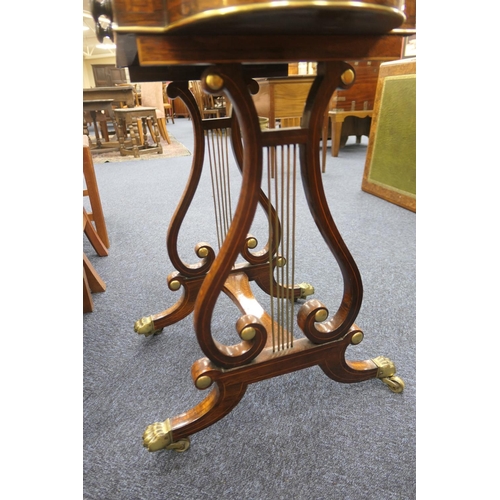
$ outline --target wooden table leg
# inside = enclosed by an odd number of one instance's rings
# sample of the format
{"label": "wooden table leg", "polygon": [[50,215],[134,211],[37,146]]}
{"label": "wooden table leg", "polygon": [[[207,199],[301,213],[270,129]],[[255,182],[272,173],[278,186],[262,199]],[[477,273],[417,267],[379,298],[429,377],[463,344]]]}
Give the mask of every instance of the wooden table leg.
{"label": "wooden table leg", "polygon": [[337,121],[337,117],[331,117],[331,124],[332,132],[331,130],[332,142],[332,146],[331,150],[332,154],[332,157],[338,157],[339,152],[340,148],[342,126],[343,118],[342,121]]}

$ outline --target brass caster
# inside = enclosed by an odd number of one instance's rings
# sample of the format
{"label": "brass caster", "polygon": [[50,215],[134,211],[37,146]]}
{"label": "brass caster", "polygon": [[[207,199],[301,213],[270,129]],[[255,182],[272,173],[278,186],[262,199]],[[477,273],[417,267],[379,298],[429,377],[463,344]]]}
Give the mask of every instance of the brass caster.
{"label": "brass caster", "polygon": [[152,316],[144,317],[134,323],[134,331],[139,334],[141,334],[147,337],[151,335],[156,335],[162,332],[164,329],[155,329],[153,320]]}
{"label": "brass caster", "polygon": [[404,382],[401,378],[396,376],[391,376],[393,377],[381,378],[381,379],[389,388],[392,392],[396,393],[400,393],[403,392],[405,386]]}
{"label": "brass caster", "polygon": [[172,441],[172,437],[170,419],[168,419],[163,422],[159,422],[149,425],[146,429],[143,435],[143,446],[148,449],[148,451],[153,452],[165,449],[173,450],[180,453],[188,450],[190,446],[190,441],[189,437],[182,438],[176,441]]}
{"label": "brass caster", "polygon": [[394,363],[388,358],[381,356],[373,359],[372,361],[378,368],[377,378],[381,379],[389,388],[392,392],[397,393],[401,393],[404,389],[405,385],[402,379],[396,376],[395,377],[396,369]]}

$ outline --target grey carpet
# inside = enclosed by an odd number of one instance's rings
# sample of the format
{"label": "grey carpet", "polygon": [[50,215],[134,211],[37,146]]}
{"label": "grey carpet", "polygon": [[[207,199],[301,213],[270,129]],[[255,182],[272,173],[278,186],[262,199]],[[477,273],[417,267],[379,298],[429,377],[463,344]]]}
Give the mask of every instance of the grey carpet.
{"label": "grey carpet", "polygon": [[[83,491],[85,500],[214,500],[336,499],[341,500],[410,500],[416,498],[416,437],[415,270],[416,214],[361,191],[367,140],[357,145],[352,138],[336,159],[329,154],[324,184],[334,219],[360,270],[364,287],[364,301],[356,322],[366,335],[362,343],[348,349],[348,359],[369,359],[383,354],[393,360],[407,387],[402,394],[393,394],[379,379],[356,384],[339,384],[327,378],[318,366],[251,385],[238,406],[221,421],[191,437],[191,447],[185,454],[168,451],[149,453],[142,445],[142,433],[147,425],[187,411],[206,395],[193,387],[190,371],[192,363],[203,356],[192,329],[191,316],[164,330],[161,335],[145,338],[132,331],[136,319],[164,310],[178,299],[166,286],[166,276],[173,271],[166,252],[165,236],[170,218],[183,191],[193,157],[101,164],[95,166],[111,244],[109,257],[99,258],[84,238],[84,249],[108,287],[105,293],[93,295],[96,310],[83,317]],[[334,309],[340,275],[304,204],[299,198],[298,280],[314,284],[316,296]],[[193,263],[193,247],[199,240],[213,241],[208,178],[206,174],[182,230],[180,245],[185,260]],[[170,134],[192,151],[191,122],[185,118],[167,126]],[[225,322],[228,306],[223,299],[213,320],[220,329],[235,328]]]}

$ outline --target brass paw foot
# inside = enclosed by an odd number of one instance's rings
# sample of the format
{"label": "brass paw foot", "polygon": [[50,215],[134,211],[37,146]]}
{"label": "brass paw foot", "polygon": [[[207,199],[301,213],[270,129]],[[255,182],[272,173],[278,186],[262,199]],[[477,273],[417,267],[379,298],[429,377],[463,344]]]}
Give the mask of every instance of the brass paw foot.
{"label": "brass paw foot", "polygon": [[301,290],[299,298],[302,299],[306,298],[310,295],[314,294],[314,287],[310,284],[304,282],[297,285],[300,289]]}
{"label": "brass paw foot", "polygon": [[139,334],[145,335],[147,337],[151,335],[155,335],[161,332],[164,329],[155,329],[152,315],[148,317],[144,317],[134,323],[134,331]]}
{"label": "brass paw foot", "polygon": [[396,369],[394,363],[388,358],[381,356],[372,360],[378,368],[377,378],[381,379],[389,388],[393,392],[397,393],[401,393],[404,389],[405,385],[402,379],[396,376],[395,377]]}
{"label": "brass paw foot", "polygon": [[171,449],[177,452],[185,452],[190,446],[190,442],[189,438],[182,438],[177,441],[172,441],[172,437],[170,419],[168,419],[163,422],[159,422],[149,425],[146,429],[143,435],[143,446],[147,448],[151,453],[163,449]]}

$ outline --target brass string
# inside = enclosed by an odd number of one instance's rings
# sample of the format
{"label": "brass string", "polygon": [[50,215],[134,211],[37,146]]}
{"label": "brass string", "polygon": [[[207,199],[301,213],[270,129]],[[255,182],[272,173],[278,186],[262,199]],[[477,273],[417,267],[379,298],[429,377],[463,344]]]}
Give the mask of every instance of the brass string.
{"label": "brass string", "polygon": [[[269,204],[268,205],[269,236],[268,240],[270,249],[274,248],[274,241],[273,226],[276,221],[272,220],[273,214],[271,209],[272,205],[272,189],[271,184],[272,172],[274,168],[272,164],[272,157],[271,148],[267,148],[267,188]],[[274,321],[274,290],[273,267],[273,258],[272,254],[269,259],[269,268],[270,290],[271,327],[273,353],[276,349],[276,335]]]}
{"label": "brass string", "polygon": [[220,179],[221,187],[220,187],[222,199],[222,208],[224,239],[229,229],[230,221],[230,210],[228,204],[228,167],[224,153],[223,134],[223,130],[217,129],[214,133],[217,139],[218,165],[220,165],[220,173],[221,171]]}
{"label": "brass string", "polygon": [[229,156],[229,134],[228,129],[223,129],[225,130],[221,130],[221,142],[223,138],[225,140],[221,145],[222,149],[225,154],[224,156],[225,164],[225,169],[226,174],[225,176],[226,182],[225,186],[226,192],[225,200],[226,199],[227,214],[226,235],[229,230],[229,227],[232,221],[232,205],[231,196],[230,179]]}
{"label": "brass string", "polygon": [[290,345],[291,340],[290,336],[293,320],[290,316],[292,312],[290,306],[292,297],[291,296],[290,279],[289,281],[290,273],[290,263],[293,267],[293,258],[290,254],[290,196],[290,147],[286,146],[287,156],[286,188],[286,217],[287,221],[286,228],[287,233],[286,240],[286,260],[287,264],[286,283],[286,303],[287,311],[286,320],[287,342],[287,349]]}
{"label": "brass string", "polygon": [[[283,290],[283,273],[284,269],[282,265],[277,268],[277,277],[278,287],[276,296],[277,300],[278,318],[278,343],[280,351],[283,347],[283,298],[282,294]],[[276,188],[276,205],[279,215],[280,220],[283,221],[283,195],[282,197],[283,189],[283,154],[282,154],[280,155],[281,163],[281,171],[277,172],[275,168],[276,176],[276,180],[275,184]],[[281,235],[278,253],[283,258],[283,235]],[[278,151],[283,153],[283,147],[282,145]]]}
{"label": "brass string", "polygon": [[218,192],[220,203],[220,220],[221,226],[222,240],[223,242],[227,233],[227,221],[225,201],[224,190],[224,170],[222,167],[220,145],[220,131],[216,129],[212,131],[212,136],[214,139],[214,151],[216,162],[217,169],[218,173]]}
{"label": "brass string", "polygon": [[[293,347],[294,335],[294,299],[296,232],[296,204],[297,148],[295,144],[268,148],[267,153],[268,170],[267,175],[267,186],[269,202],[269,245],[273,248],[273,238],[280,237],[274,258],[280,258],[282,265],[274,265],[271,258],[269,264],[270,288],[270,306],[271,310],[273,351],[285,349]],[[280,222],[281,235],[272,235],[272,221],[277,228]],[[275,207],[275,221],[271,220],[272,216],[271,207]]]}
{"label": "brass string", "polygon": [[[295,279],[295,253],[296,231],[296,195],[297,163],[297,150],[296,145],[293,145],[293,164],[292,187],[292,260],[291,283],[294,287]],[[293,290],[291,290],[291,311],[290,315],[291,319],[291,325],[292,325],[290,333],[291,339],[291,347],[293,347],[294,331],[294,323]]]}
{"label": "brass string", "polygon": [[[284,279],[286,267],[286,263],[279,268],[280,281],[279,279],[279,305],[280,343],[281,349],[284,349],[284,324],[285,326],[284,318],[285,308]],[[280,201],[279,199],[280,206],[281,220],[283,224],[285,220],[284,205],[284,155],[283,146],[280,146],[280,182],[281,186],[280,193]],[[280,243],[280,255],[285,258],[284,248],[285,242],[285,234],[283,234]]]}
{"label": "brass string", "polygon": [[229,164],[228,147],[228,139],[226,131],[218,130],[206,131],[206,136],[207,154],[209,158],[213,197],[214,209],[218,244],[220,249],[229,229],[230,224],[232,220],[232,210],[231,205]]}
{"label": "brass string", "polygon": [[220,225],[220,220],[219,216],[220,210],[220,200],[217,191],[218,182],[217,181],[218,176],[214,158],[213,155],[213,149],[212,145],[213,139],[211,131],[206,131],[205,134],[206,140],[207,154],[209,161],[211,177],[212,191],[213,195],[214,211],[217,235],[218,244],[220,249],[222,242],[222,237]]}

